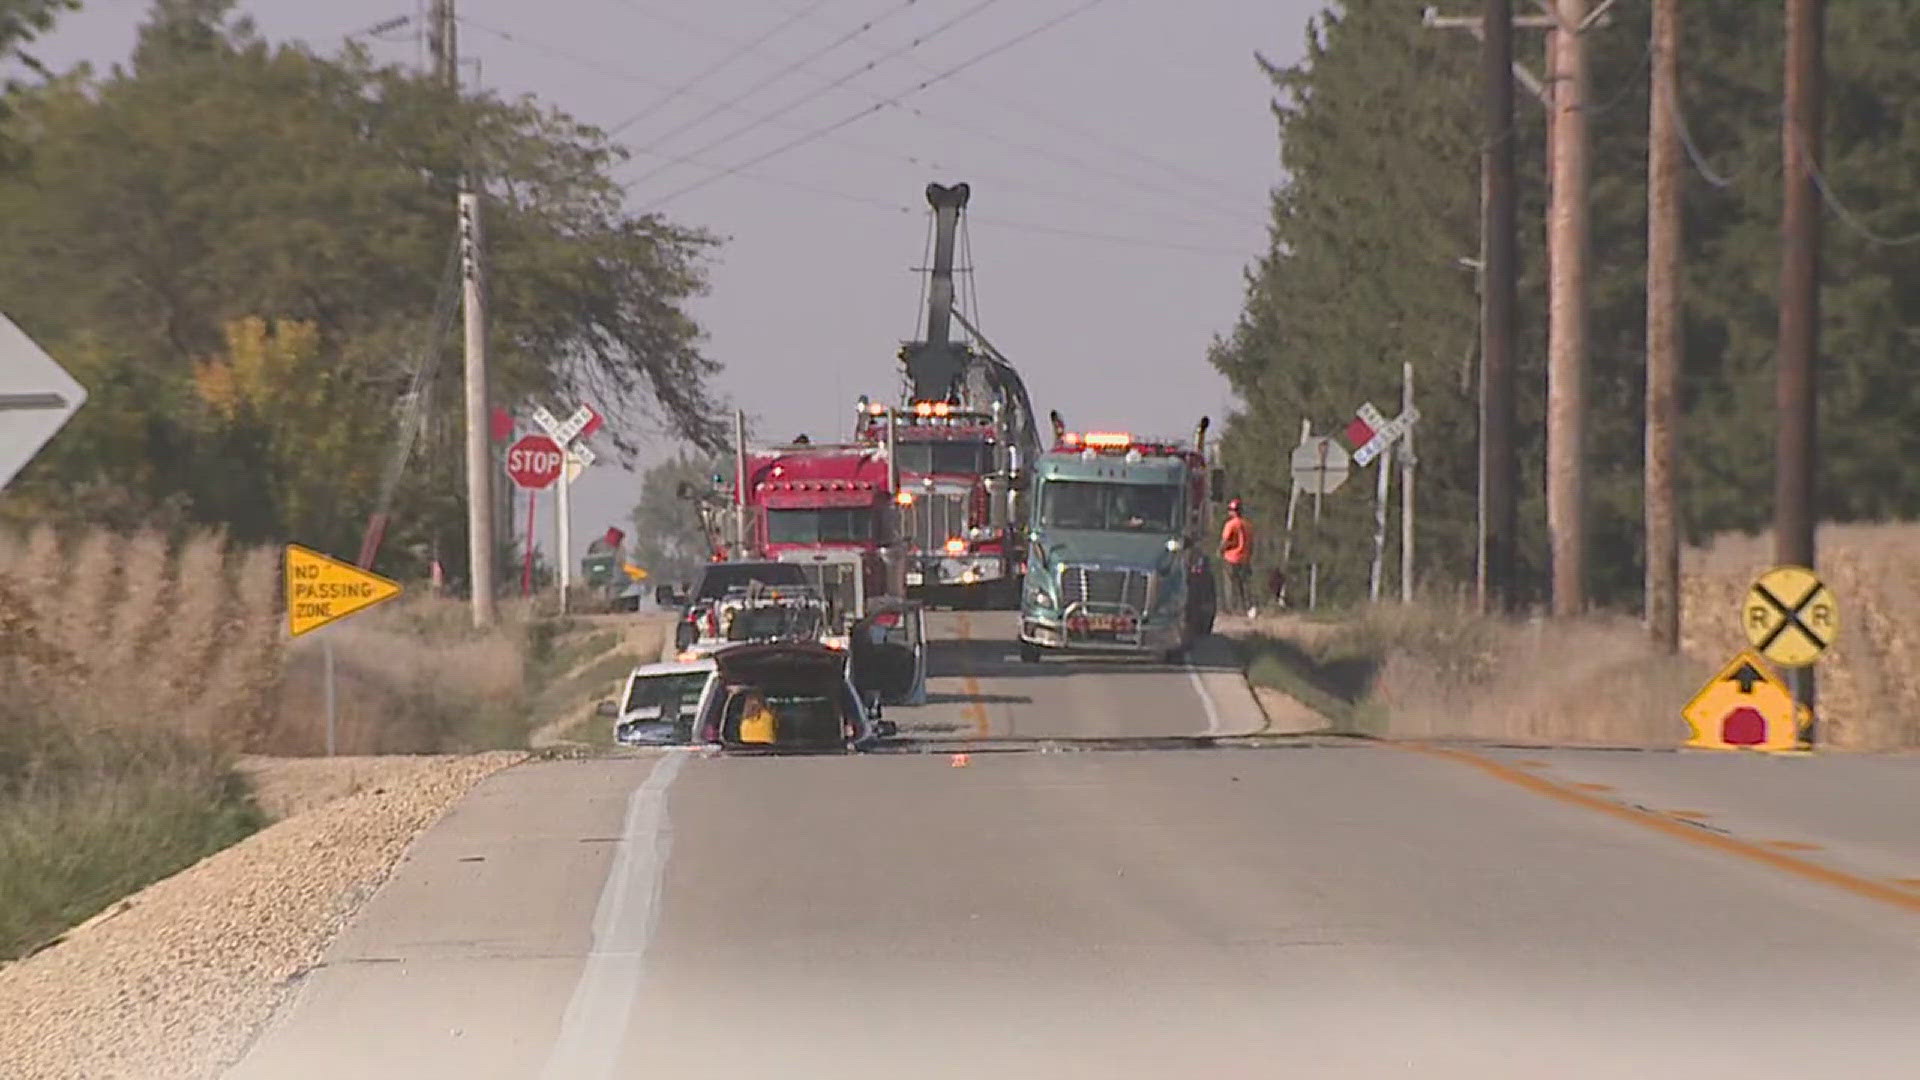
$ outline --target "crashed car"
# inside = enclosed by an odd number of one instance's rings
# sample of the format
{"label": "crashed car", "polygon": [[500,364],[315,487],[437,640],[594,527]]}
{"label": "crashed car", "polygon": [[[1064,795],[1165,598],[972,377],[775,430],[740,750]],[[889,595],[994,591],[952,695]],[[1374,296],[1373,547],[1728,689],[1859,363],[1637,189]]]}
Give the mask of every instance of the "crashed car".
{"label": "crashed car", "polygon": [[848,676],[847,653],[813,642],[774,642],[733,645],[696,660],[639,666],[630,674],[619,702],[604,703],[600,714],[613,718],[615,741],[626,746],[702,746],[741,752],[842,752],[866,749],[895,733],[895,726],[882,718],[878,694],[863,698]]}
{"label": "crashed car", "polygon": [[767,587],[756,584],[732,589],[712,604],[697,624],[698,638],[680,648],[680,659],[695,659],[734,644],[781,641],[824,641],[828,628],[827,602],[808,586]]}
{"label": "crashed car", "polygon": [[656,588],[656,603],[665,608],[680,608],[680,617],[675,628],[675,650],[686,650],[703,637],[719,636],[716,607],[730,592],[757,584],[762,587],[803,587],[810,584],[805,573],[798,565],[775,561],[733,561],[706,564],[690,589],[685,594],[666,584]]}

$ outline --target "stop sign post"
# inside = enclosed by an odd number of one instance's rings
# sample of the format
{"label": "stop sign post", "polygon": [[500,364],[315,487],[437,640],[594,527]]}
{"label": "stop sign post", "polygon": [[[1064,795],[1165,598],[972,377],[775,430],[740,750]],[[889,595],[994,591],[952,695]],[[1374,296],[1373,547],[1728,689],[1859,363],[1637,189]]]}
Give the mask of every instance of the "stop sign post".
{"label": "stop sign post", "polygon": [[528,434],[519,439],[508,450],[506,467],[510,477],[518,487],[536,491],[550,486],[560,475],[564,460],[564,453],[551,438],[542,434]]}
{"label": "stop sign post", "polygon": [[542,434],[528,434],[513,443],[506,454],[506,470],[513,483],[528,491],[527,539],[522,578],[522,596],[531,595],[534,538],[538,491],[551,485],[561,475],[564,459],[563,451],[551,438]]}

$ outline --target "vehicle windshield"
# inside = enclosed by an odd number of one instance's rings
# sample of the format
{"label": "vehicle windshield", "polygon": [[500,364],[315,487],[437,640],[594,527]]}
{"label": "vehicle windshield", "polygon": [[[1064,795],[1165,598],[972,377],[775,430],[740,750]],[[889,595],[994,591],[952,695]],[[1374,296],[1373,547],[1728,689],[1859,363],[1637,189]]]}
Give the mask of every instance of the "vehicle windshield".
{"label": "vehicle windshield", "polygon": [[682,673],[662,674],[635,679],[622,706],[622,714],[658,710],[658,718],[663,721],[673,720],[678,715],[690,717],[697,705],[711,673],[705,669]]}
{"label": "vehicle windshield", "polygon": [[1043,526],[1065,529],[1142,532],[1171,532],[1179,526],[1180,488],[1176,485],[1057,480],[1047,480],[1043,487],[1040,519]]}
{"label": "vehicle windshield", "polygon": [[932,442],[897,442],[895,450],[901,472],[915,474],[941,474],[982,475],[989,470],[989,443],[982,441],[936,441]]}
{"label": "vehicle windshield", "polygon": [[772,509],[767,513],[768,540],[772,543],[864,543],[872,541],[874,534],[874,513],[870,507],[794,509]]}
{"label": "vehicle windshield", "polygon": [[703,572],[694,596],[695,600],[717,600],[733,589],[746,587],[756,583],[772,586],[787,585],[803,585],[808,582],[804,571],[797,565],[782,563],[718,563],[708,565]]}

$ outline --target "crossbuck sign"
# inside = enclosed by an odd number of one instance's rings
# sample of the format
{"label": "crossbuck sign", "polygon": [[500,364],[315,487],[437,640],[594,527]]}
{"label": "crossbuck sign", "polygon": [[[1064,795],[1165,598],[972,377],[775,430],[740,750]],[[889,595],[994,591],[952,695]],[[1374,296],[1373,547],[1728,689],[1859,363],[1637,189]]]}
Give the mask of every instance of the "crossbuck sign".
{"label": "crossbuck sign", "polygon": [[1356,447],[1351,457],[1354,465],[1365,467],[1407,433],[1420,417],[1418,410],[1411,406],[1399,416],[1390,420],[1384,417],[1370,401],[1356,409],[1356,418],[1346,427],[1347,440]]}

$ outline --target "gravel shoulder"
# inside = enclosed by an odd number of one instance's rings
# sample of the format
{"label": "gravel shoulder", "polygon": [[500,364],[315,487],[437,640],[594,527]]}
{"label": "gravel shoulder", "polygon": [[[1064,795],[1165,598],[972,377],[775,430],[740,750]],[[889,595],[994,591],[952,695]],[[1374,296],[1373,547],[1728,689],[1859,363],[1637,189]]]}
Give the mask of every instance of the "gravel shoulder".
{"label": "gravel shoulder", "polygon": [[0,1056],[8,1080],[63,1078],[165,1080],[216,1076],[232,1063],[357,909],[389,875],[415,837],[484,778],[529,756],[517,750],[474,755],[332,759],[249,759],[240,765],[256,781],[262,808],[285,819],[112,907],[53,947],[0,969]]}

